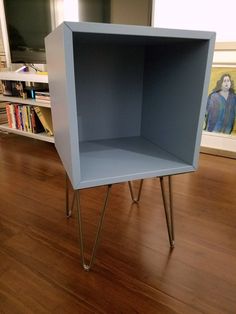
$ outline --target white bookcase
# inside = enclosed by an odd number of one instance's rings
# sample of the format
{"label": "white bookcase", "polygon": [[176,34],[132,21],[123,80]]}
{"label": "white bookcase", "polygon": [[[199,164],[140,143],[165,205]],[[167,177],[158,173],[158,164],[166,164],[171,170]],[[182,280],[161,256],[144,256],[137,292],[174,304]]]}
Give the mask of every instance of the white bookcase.
{"label": "white bookcase", "polygon": [[[45,74],[23,73],[12,72],[8,71],[10,72],[0,72],[0,80],[17,81],[27,82],[44,83],[48,83],[48,76]],[[1,130],[5,132],[13,133],[24,136],[29,137],[40,140],[49,142],[54,143],[54,137],[52,136],[48,136],[45,132],[41,133],[33,133],[20,130],[12,128],[9,127],[8,124],[0,124],[0,132]],[[0,102],[3,101],[12,103],[17,104],[23,104],[33,106],[37,106],[42,107],[51,108],[51,104],[46,103],[37,101],[33,99],[24,99],[19,97],[15,97],[0,95]]]}

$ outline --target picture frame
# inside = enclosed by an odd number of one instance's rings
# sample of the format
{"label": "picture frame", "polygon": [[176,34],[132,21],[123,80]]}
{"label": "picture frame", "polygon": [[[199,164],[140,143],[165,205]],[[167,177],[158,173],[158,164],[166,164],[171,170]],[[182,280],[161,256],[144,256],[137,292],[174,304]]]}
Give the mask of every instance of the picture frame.
{"label": "picture frame", "polygon": [[[216,43],[215,48],[211,77],[209,87],[208,94],[209,96],[216,85],[216,83],[224,73],[228,73],[232,78],[234,82],[234,91],[236,88],[236,42],[224,42],[220,43]],[[227,134],[219,132],[211,132],[204,130],[202,134],[201,148],[201,152],[227,157],[236,158],[236,114],[235,116],[234,123],[231,134]],[[206,125],[203,126],[206,128]]]}

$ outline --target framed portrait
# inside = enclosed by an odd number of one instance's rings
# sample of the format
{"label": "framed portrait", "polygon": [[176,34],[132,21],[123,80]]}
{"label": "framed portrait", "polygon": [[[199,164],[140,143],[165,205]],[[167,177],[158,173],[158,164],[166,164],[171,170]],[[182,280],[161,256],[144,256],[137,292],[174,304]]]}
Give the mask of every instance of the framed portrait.
{"label": "framed portrait", "polygon": [[[221,43],[216,43],[213,62],[210,82],[208,92],[208,100],[206,116],[203,133],[202,132],[201,148],[201,152],[203,152],[226,157],[236,158],[236,104],[234,108],[234,100],[236,92],[236,42],[223,42]],[[215,93],[215,105],[211,104],[211,125],[209,128],[209,118],[208,114],[210,98],[217,89],[219,91],[222,84],[222,78],[227,74],[231,77],[226,79],[230,80],[230,86],[231,88],[229,101],[222,99],[221,104],[217,100],[217,96]],[[213,129],[216,124],[217,118],[219,123],[216,127],[216,131]],[[227,93],[225,93],[225,98],[227,98]]]}
{"label": "framed portrait", "polygon": [[227,134],[236,135],[236,93],[235,89],[236,79],[236,67],[225,67],[213,66],[212,69],[211,76],[208,93],[208,97],[206,115],[204,129],[209,132],[213,132]]}

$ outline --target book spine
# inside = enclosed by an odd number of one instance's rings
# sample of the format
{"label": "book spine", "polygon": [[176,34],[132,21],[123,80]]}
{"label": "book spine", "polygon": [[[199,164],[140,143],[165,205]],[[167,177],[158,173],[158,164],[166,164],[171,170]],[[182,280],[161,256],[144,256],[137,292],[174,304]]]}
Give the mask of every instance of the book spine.
{"label": "book spine", "polygon": [[20,129],[24,131],[23,115],[23,106],[21,105],[18,106],[19,111],[20,123]]}
{"label": "book spine", "polygon": [[47,133],[47,135],[51,136],[52,134],[45,118],[41,111],[40,107],[36,106],[35,108],[34,106],[35,111],[38,116],[38,117],[42,124],[44,128],[46,133]]}
{"label": "book spine", "polygon": [[45,96],[50,97],[50,93],[49,92],[45,92],[35,91],[35,96]]}
{"label": "book spine", "polygon": [[32,129],[32,133],[37,133],[36,123],[35,116],[35,112],[33,107],[31,107],[30,110],[30,114]]}
{"label": "book spine", "polygon": [[29,131],[28,124],[27,108],[27,106],[23,106],[23,117],[24,129],[27,133]]}
{"label": "book spine", "polygon": [[15,129],[16,129],[16,121],[15,114],[14,105],[12,104],[10,104],[10,111],[12,123],[12,128]]}
{"label": "book spine", "polygon": [[7,116],[8,124],[9,127],[12,128],[12,121],[10,109],[10,104],[7,104],[6,107]]}
{"label": "book spine", "polygon": [[19,105],[15,104],[14,107],[16,122],[16,128],[20,130],[21,130],[20,114],[19,109]]}
{"label": "book spine", "polygon": [[37,101],[40,102],[50,103],[50,99],[38,97],[34,99]]}
{"label": "book spine", "polygon": [[31,119],[30,110],[30,106],[26,106],[27,108],[26,107],[27,112],[28,126],[28,130],[31,134],[32,132],[32,126]]}

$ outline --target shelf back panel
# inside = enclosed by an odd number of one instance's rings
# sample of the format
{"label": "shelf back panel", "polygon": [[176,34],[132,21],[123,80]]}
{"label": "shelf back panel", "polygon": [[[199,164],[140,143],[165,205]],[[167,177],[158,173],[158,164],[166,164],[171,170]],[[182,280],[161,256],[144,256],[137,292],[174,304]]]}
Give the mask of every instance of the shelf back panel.
{"label": "shelf back panel", "polygon": [[134,136],[140,135],[141,125],[142,96],[143,86],[143,77],[144,47],[135,45],[111,44],[106,43],[104,44],[94,43],[90,41],[89,43],[74,44],[75,76],[75,84],[77,104],[78,129],[80,141],[104,139]]}

